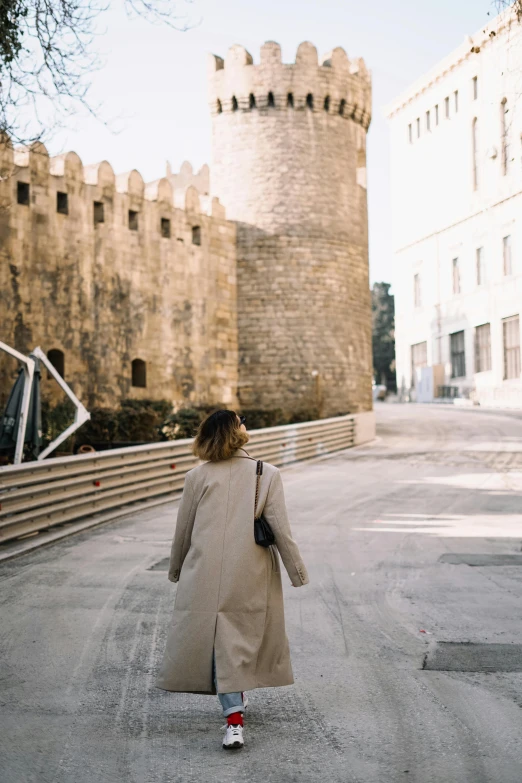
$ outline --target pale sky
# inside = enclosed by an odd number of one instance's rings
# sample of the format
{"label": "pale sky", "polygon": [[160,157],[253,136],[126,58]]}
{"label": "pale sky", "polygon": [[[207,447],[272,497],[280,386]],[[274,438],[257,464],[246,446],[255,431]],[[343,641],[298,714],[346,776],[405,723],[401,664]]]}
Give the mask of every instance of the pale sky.
{"label": "pale sky", "polygon": [[207,52],[223,55],[231,44],[242,43],[258,62],[260,44],[269,39],[282,44],[284,62],[293,62],[298,44],[306,39],[314,43],[320,54],[341,45],[352,58],[362,56],[373,77],[373,118],[368,137],[368,182],[371,280],[392,281],[388,127],[382,111],[385,105],[496,14],[496,4],[490,0],[388,0],[265,0],[255,3],[242,0],[194,0],[191,4],[179,3],[180,11],[187,13],[196,26],[184,33],[149,23],[140,18],[129,19],[120,2],[103,16],[104,33],[95,41],[104,62],[102,70],[94,74],[90,100],[93,105],[101,104],[101,116],[109,122],[109,127],[89,116],[79,115],[47,145],[52,155],[73,149],[87,165],[107,158],[117,173],[137,168],[147,182],[164,175],[167,159],[176,171],[185,158],[197,167],[210,160],[210,119],[207,104]]}

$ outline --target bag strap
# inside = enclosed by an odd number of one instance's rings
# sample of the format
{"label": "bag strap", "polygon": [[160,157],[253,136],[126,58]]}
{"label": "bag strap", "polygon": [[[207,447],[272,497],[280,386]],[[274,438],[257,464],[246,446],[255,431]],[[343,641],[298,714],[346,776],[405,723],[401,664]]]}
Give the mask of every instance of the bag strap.
{"label": "bag strap", "polygon": [[259,492],[260,478],[262,474],[263,468],[263,462],[260,460],[258,460],[256,466],[256,490],[255,494],[254,515],[254,519],[256,519],[256,515],[257,507]]}

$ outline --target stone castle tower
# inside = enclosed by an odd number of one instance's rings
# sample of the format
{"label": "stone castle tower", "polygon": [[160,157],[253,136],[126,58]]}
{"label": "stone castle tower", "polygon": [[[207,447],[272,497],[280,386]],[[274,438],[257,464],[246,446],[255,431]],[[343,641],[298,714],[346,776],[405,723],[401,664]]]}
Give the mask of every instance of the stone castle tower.
{"label": "stone castle tower", "polygon": [[317,412],[321,416],[371,409],[371,313],[369,288],[366,177],[366,138],[371,112],[371,80],[362,60],[350,61],[343,49],[336,48],[319,63],[316,49],[311,43],[300,44],[294,64],[282,64],[280,45],[269,41],[262,47],[259,66],[242,46],[233,46],[224,58],[210,57],[210,103],[213,121],[213,158],[211,168],[211,190],[226,208],[227,218],[237,223],[237,277],[239,372],[238,395],[242,407]]}

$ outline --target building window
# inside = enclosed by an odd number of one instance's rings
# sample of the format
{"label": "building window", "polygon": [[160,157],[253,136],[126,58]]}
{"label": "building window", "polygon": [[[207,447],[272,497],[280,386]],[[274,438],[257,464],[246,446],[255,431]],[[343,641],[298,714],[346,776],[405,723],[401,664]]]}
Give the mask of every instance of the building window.
{"label": "building window", "polygon": [[511,240],[511,236],[510,235],[503,237],[503,275],[508,276],[512,274],[512,263]]}
{"label": "building window", "polygon": [[306,98],[306,107],[313,110],[314,106],[313,95],[309,93]]}
{"label": "building window", "polygon": [[444,101],[445,113],[445,117],[447,120],[450,116],[450,101],[449,97],[446,97]]}
{"label": "building window", "polygon": [[438,104],[434,106],[435,118],[435,125],[437,126],[439,123],[439,108]]}
{"label": "building window", "polygon": [[57,192],[57,212],[61,214],[68,215],[68,194],[64,192]]}
{"label": "building window", "polygon": [[[49,361],[53,367],[63,379],[65,374],[64,361],[64,354],[61,350],[57,349],[52,349],[47,352],[47,357]],[[49,372],[48,377],[52,377]]]}
{"label": "building window", "polygon": [[473,189],[477,191],[479,182],[478,171],[478,154],[477,150],[478,144],[478,121],[475,116],[472,123],[472,156],[473,178]]}
{"label": "building window", "polygon": [[478,96],[478,79],[475,75],[472,80],[472,92],[473,100],[477,100]]}
{"label": "building window", "polygon": [[453,294],[460,294],[461,292],[460,272],[459,265],[459,259],[455,257],[452,261],[452,276],[453,290]]}
{"label": "building window", "polygon": [[456,378],[465,377],[466,373],[465,364],[465,356],[464,331],[460,331],[455,333],[450,334],[450,345],[451,367],[451,377]]}
{"label": "building window", "polygon": [[345,109],[346,105],[346,101],[347,100],[343,99],[340,101],[339,108],[339,114],[342,116],[344,116]]}
{"label": "building window", "polygon": [[331,96],[327,95],[324,100],[324,110],[328,112],[330,108],[330,97]]}
{"label": "building window", "polygon": [[484,254],[484,247],[480,247],[476,249],[476,280],[477,286],[482,286],[485,282],[485,277]]}
{"label": "building window", "polygon": [[221,114],[223,110],[221,101],[218,98],[216,106],[217,112],[219,114]]}
{"label": "building window", "polygon": [[170,219],[165,218],[161,218],[161,236],[164,238],[170,238],[171,236],[171,224]]}
{"label": "building window", "polygon": [[200,226],[193,226],[192,229],[192,244],[197,245],[201,245],[201,230]]}
{"label": "building window", "polygon": [[422,343],[415,344],[411,346],[411,353],[412,387],[415,387],[416,383],[416,369],[427,366],[427,342],[420,342]]}
{"label": "building window", "polygon": [[254,94],[251,93],[249,96],[249,108],[252,109],[256,108],[256,100]]}
{"label": "building window", "polygon": [[431,130],[430,125],[430,112],[429,109],[426,113],[426,130],[429,131]]}
{"label": "building window", "polygon": [[421,307],[421,295],[420,274],[418,273],[414,275],[414,307]]}
{"label": "building window", "polygon": [[103,202],[94,201],[93,204],[94,209],[93,213],[94,225],[96,225],[100,223],[104,223],[104,206]]}
{"label": "building window", "polygon": [[128,228],[133,231],[138,231],[138,212],[133,210],[128,210]]}
{"label": "building window", "polygon": [[413,140],[413,135],[411,122],[408,126],[408,139],[410,144],[411,144]]}
{"label": "building window", "polygon": [[420,136],[420,118],[418,118],[417,117],[416,122],[417,138],[421,137]]}
{"label": "building window", "polygon": [[458,100],[459,96],[458,91],[457,89],[454,93],[454,103],[455,113],[457,113],[459,108],[459,102]]}
{"label": "building window", "polygon": [[236,97],[234,95],[232,98],[232,111],[234,111],[234,112],[238,110],[238,102]]}
{"label": "building window", "polygon": [[476,327],[475,332],[475,373],[490,371],[491,369],[491,348],[490,325],[491,324],[487,323]]}
{"label": "building window", "polygon": [[29,205],[30,201],[30,184],[22,182],[17,182],[17,203],[23,205]]}
{"label": "building window", "polygon": [[504,379],[510,379],[519,378],[521,370],[520,353],[520,332],[519,315],[503,319],[503,323],[504,369]]}
{"label": "building window", "polygon": [[293,108],[294,106],[294,98],[293,93],[288,93],[287,96],[287,106]]}
{"label": "building window", "polygon": [[509,110],[508,109],[507,99],[505,97],[501,103],[501,157],[502,173],[503,175],[507,174],[508,168],[509,151],[508,134],[508,120],[507,115]]}
{"label": "building window", "polygon": [[274,97],[273,92],[269,92],[267,101],[268,107],[275,107],[275,101]]}
{"label": "building window", "polygon": [[132,380],[132,386],[140,388],[146,388],[146,362],[140,359],[134,359],[131,364]]}

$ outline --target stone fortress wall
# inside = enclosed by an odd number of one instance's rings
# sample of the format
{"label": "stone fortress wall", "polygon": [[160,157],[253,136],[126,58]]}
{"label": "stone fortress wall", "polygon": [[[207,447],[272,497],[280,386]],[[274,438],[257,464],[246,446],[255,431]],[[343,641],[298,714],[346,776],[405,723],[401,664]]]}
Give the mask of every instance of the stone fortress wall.
{"label": "stone fortress wall", "polygon": [[210,60],[210,103],[213,119],[213,157],[211,165],[211,193],[219,195],[229,218],[237,223],[239,355],[239,399],[245,407],[282,408],[287,411],[316,410],[322,415],[371,409],[371,323],[369,291],[366,179],[366,136],[371,114],[371,80],[362,60],[349,60],[343,49],[336,48],[319,63],[316,47],[309,43],[300,44],[294,65],[282,64],[280,45],[269,41],[262,47],[260,63],[254,66],[252,57],[242,46],[231,47],[224,60],[214,56]]}
{"label": "stone fortress wall", "polygon": [[[258,66],[241,46],[232,46],[225,59],[211,57],[210,102],[213,119],[213,164],[195,173],[187,162],[175,174],[168,163],[165,177],[147,185],[136,170],[116,176],[107,162],[85,167],[74,152],[50,159],[43,144],[20,150],[1,144],[0,217],[0,339],[26,354],[37,345],[65,360],[64,377],[87,407],[115,405],[123,398],[170,399],[175,405],[208,404],[282,410],[288,414],[308,411],[323,416],[371,409],[371,315],[369,287],[366,188],[366,137],[371,111],[371,80],[362,60],[351,60],[338,48],[320,62],[311,43],[300,44],[294,65],[282,65],[279,44],[264,44]],[[12,385],[13,361],[0,357],[0,395]],[[44,375],[44,394],[50,395],[53,382]]]}
{"label": "stone fortress wall", "polygon": [[[116,176],[107,162],[85,167],[74,152],[50,159],[44,146],[38,143],[30,149],[14,150],[4,144],[0,188],[0,291],[1,339],[26,355],[38,344],[43,350],[63,353],[65,379],[88,408],[97,405],[115,406],[121,398],[166,398],[178,404],[207,403],[236,404],[237,370],[236,268],[236,227],[230,223],[217,199],[200,197],[191,179],[199,185],[202,178],[185,163],[179,176],[168,172],[171,179],[181,178],[182,187],[174,190],[168,176],[146,185],[137,170]],[[5,394],[12,385],[13,362],[0,353],[0,390]],[[42,375],[46,395],[57,385]]]}

